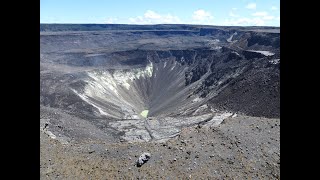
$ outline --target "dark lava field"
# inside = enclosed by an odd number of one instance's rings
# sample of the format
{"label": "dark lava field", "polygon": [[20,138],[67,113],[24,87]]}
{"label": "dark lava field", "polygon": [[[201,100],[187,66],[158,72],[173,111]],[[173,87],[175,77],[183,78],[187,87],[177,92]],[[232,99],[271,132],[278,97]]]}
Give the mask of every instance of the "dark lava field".
{"label": "dark lava field", "polygon": [[[188,25],[152,25],[40,24],[40,117],[41,159],[40,166],[42,179],[174,179],[202,179],[280,179],[280,133],[280,29],[275,27],[235,27]],[[175,148],[179,150],[202,155],[203,171],[188,167],[182,169],[178,158],[184,158],[183,164],[195,161],[190,157],[186,159],[182,153],[173,154]],[[140,168],[133,165],[144,149],[150,152],[152,159]],[[244,150],[239,146],[233,146],[233,141],[238,142],[237,138],[245,138],[245,149],[252,152],[245,160],[236,154]],[[181,147],[181,137],[195,136],[189,140],[190,146]],[[175,159],[163,159],[157,164],[154,154],[160,158],[169,156]],[[136,149],[124,155],[123,147]],[[210,163],[219,164],[220,169],[212,170]],[[119,159],[116,156],[130,156],[131,161]],[[173,143],[177,147],[167,149],[168,144]],[[87,153],[93,160],[79,161],[87,158]],[[258,154],[265,158],[262,163],[258,157]],[[108,151],[110,145],[117,150]],[[154,152],[160,148],[165,148],[162,152]],[[231,149],[230,154],[226,154],[226,149]],[[112,161],[113,166],[104,166]],[[159,172],[157,177],[151,170]],[[219,147],[216,151],[208,148]],[[155,166],[148,169],[147,164]],[[234,172],[236,164],[239,168]]]}

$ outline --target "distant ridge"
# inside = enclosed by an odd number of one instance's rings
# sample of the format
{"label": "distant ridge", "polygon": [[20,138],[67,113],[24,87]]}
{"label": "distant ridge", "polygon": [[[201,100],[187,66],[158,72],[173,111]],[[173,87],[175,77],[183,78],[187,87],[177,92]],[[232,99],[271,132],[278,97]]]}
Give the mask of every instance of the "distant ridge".
{"label": "distant ridge", "polygon": [[[52,24],[40,23],[40,32],[46,32],[69,31],[97,31],[120,30],[177,30],[196,31],[200,31],[200,29],[218,29],[231,30],[235,29],[235,28],[239,30],[252,31],[263,28],[261,27],[263,26],[248,26],[244,27],[238,26],[218,26],[202,25],[180,24],[166,24],[146,25],[142,25],[120,24]],[[263,27],[264,30],[278,31],[281,29],[278,27]]]}

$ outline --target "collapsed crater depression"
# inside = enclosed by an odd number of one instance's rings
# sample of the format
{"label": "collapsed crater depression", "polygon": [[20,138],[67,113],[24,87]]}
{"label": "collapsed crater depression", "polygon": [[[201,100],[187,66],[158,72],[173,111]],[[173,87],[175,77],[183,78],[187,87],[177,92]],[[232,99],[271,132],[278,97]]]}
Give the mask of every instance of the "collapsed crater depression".
{"label": "collapsed crater depression", "polygon": [[[128,141],[161,141],[178,135],[183,127],[201,124],[208,126],[216,126],[226,118],[238,113],[244,113],[262,116],[277,116],[279,83],[280,52],[277,42],[280,35],[276,32],[261,32],[237,30],[233,29],[205,28],[193,26],[191,31],[160,31],[129,30],[124,32],[115,30],[97,31],[82,31],[42,32],[40,37],[41,79],[41,90],[40,103],[44,110],[42,121],[53,125],[57,121],[65,123],[65,130],[52,129],[48,132],[62,134],[62,139],[70,139],[88,137],[84,131],[91,131],[90,138],[103,139],[111,134],[114,139],[119,138]],[[256,83],[273,88],[267,93],[261,92],[255,88]],[[74,129],[78,122],[91,123],[90,128]],[[241,100],[233,91],[240,88],[244,90],[243,97],[249,97]],[[44,118],[53,111],[59,114],[60,118]],[[246,103],[247,99],[259,97],[250,104]],[[255,42],[257,35],[260,39],[266,37],[260,42]],[[71,115],[71,119],[64,118]]]}

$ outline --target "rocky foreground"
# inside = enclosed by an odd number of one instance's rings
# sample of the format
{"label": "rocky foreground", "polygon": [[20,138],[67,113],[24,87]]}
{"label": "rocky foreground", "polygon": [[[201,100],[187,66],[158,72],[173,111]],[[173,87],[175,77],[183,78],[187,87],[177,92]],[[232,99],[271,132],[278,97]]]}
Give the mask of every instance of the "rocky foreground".
{"label": "rocky foreground", "polygon": [[[201,125],[197,126],[183,128],[181,134],[177,137],[165,142],[139,142],[134,143],[124,142],[110,143],[94,140],[87,140],[64,144],[41,131],[40,132],[41,151],[40,158],[40,178],[43,179],[280,179],[280,119],[271,119],[238,115],[226,119],[217,127],[210,128]],[[136,166],[137,159],[145,152],[150,153],[151,157],[147,162],[140,167]]]}

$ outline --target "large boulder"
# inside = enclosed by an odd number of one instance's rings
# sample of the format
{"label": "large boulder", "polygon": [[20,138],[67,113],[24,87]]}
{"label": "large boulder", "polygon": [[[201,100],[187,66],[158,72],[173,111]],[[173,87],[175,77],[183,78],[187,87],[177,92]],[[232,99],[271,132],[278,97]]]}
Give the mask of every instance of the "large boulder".
{"label": "large boulder", "polygon": [[140,167],[144,164],[151,158],[151,154],[149,153],[143,153],[138,159],[136,163],[138,168],[139,167]]}

